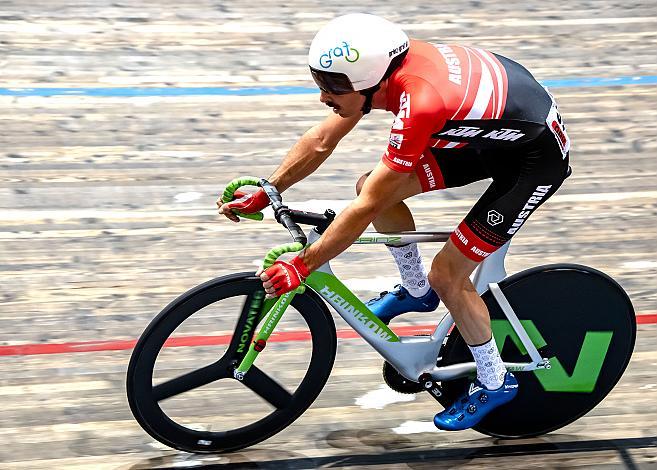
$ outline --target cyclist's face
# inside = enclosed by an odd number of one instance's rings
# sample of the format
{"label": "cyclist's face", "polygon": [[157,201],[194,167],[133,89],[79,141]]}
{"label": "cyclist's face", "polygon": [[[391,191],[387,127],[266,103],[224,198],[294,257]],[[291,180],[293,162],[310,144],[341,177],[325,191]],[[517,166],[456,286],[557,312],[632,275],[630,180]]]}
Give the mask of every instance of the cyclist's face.
{"label": "cyclist's face", "polygon": [[324,91],[320,91],[320,101],[329,107],[333,109],[334,112],[342,117],[350,117],[360,113],[365,101],[365,97],[358,92],[354,92],[343,94],[332,94]]}

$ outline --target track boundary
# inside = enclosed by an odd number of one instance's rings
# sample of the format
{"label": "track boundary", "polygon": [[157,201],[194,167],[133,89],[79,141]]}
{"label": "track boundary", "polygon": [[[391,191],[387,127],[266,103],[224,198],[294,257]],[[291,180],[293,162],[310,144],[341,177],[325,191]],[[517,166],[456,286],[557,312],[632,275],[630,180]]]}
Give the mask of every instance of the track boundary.
{"label": "track boundary", "polygon": [[[203,95],[236,96],[298,95],[309,94],[316,94],[320,91],[315,87],[274,85],[254,87],[244,86],[240,87],[230,86],[196,87],[35,87],[0,87],[0,96],[27,97],[75,96],[114,97],[167,97]],[[579,88],[648,85],[657,85],[657,75],[640,75],[636,76],[602,77],[573,77],[558,79],[546,79],[539,82],[549,88]]]}
{"label": "track boundary", "polygon": [[[103,352],[129,350],[133,349],[136,343],[136,339],[124,340],[91,341],[77,342],[53,343],[37,343],[17,345],[8,345],[0,346],[0,356],[25,356],[93,352]],[[232,333],[220,335],[185,336],[171,338],[165,343],[165,347],[180,347],[222,345],[229,344]],[[285,342],[306,341],[310,339],[310,333],[305,330],[294,330],[283,332],[274,332],[267,342]],[[434,331],[436,324],[400,326],[392,328],[395,333],[402,336],[418,334],[430,334]],[[636,315],[637,324],[657,324],[657,313]],[[338,339],[355,339],[360,337],[353,329],[343,329],[337,331]]]}

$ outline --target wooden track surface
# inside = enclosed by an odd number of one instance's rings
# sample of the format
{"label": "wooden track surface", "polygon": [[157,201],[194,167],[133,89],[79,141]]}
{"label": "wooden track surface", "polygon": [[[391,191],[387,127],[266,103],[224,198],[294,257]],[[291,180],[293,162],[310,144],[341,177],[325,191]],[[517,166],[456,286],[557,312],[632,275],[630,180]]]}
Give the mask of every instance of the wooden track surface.
{"label": "wooden track surface", "polygon": [[[227,181],[241,174],[268,175],[298,136],[327,113],[314,94],[246,97],[192,96],[153,98],[71,96],[0,98],[0,345],[135,339],[152,317],[181,292],[212,277],[253,268],[271,244],[287,241],[286,234],[272,221],[234,225],[215,217],[214,199]],[[498,441],[474,432],[399,434],[430,419],[439,408],[427,397],[387,405],[383,411],[366,407],[362,396],[382,389],[379,357],[360,340],[341,340],[333,376],[316,403],[298,422],[276,437],[241,453],[205,458],[174,452],[155,443],[133,420],[126,403],[124,381],[129,351],[2,357],[0,392],[4,405],[0,411],[0,468],[57,468],[132,469],[231,464],[233,468],[354,468],[519,467],[657,467],[657,345],[657,325],[640,325],[634,358],[620,384],[601,405],[577,422],[557,432],[532,440]],[[359,10],[344,2],[226,2],[218,1],[84,2],[0,0],[0,87],[311,86],[304,58],[313,33],[333,15]],[[607,272],[626,288],[638,313],[657,313],[657,120],[657,86],[554,88],[572,143],[573,176],[514,239],[507,265],[509,273],[550,262],[580,262]],[[542,79],[657,75],[657,9],[653,0],[624,2],[606,0],[569,3],[449,1],[439,3],[407,2],[401,7],[368,1],[360,8],[403,23],[412,38],[479,45],[520,61]],[[361,122],[319,172],[285,194],[291,207],[340,208],[353,196],[355,181],[381,158],[392,116],[376,111]],[[332,264],[363,299],[392,285],[396,273],[391,259],[380,247],[355,247]],[[486,186],[482,184],[420,196],[410,202],[420,230],[455,227]],[[304,345],[290,343],[280,350],[281,369],[292,375]],[[180,367],[197,359],[195,348],[177,348],[175,360]],[[427,324],[437,318],[412,314],[397,324]],[[439,246],[424,245],[426,262]],[[214,328],[229,329],[223,320]]]}

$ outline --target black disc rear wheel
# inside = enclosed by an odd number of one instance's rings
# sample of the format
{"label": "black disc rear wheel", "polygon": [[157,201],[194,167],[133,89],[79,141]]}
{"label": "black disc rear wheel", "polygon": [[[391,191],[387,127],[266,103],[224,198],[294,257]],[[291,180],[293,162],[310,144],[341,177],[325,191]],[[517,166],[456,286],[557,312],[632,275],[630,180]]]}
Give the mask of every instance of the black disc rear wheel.
{"label": "black disc rear wheel", "polygon": [[[592,409],[611,391],[622,375],[630,359],[634,347],[636,332],[636,319],[632,305],[627,295],[615,281],[599,271],[580,265],[565,264],[538,267],[513,275],[498,284],[542,356],[551,359],[551,369],[515,373],[520,390],[514,400],[490,413],[475,429],[486,434],[499,437],[525,437],[538,435],[558,429],[574,421]],[[490,312],[492,329],[504,362],[530,362],[529,358],[491,292],[487,291],[482,297]],[[443,354],[442,365],[471,361],[472,357],[456,327],[449,336]],[[468,378],[443,383],[446,402],[452,402],[466,389]]]}
{"label": "black disc rear wheel", "polygon": [[[127,377],[127,391],[130,407],[137,421],[151,436],[170,447],[193,452],[217,452],[241,449],[266,439],[288,426],[311,405],[327,381],[335,358],[337,342],[334,322],[322,299],[310,289],[295,296],[265,348],[241,382],[232,377],[234,369],[247,351],[262,317],[253,307],[265,297],[260,280],[251,273],[241,273],[212,280],[189,291],[171,303],[151,322],[138,341],[131,357]],[[276,334],[288,331],[277,338]]]}

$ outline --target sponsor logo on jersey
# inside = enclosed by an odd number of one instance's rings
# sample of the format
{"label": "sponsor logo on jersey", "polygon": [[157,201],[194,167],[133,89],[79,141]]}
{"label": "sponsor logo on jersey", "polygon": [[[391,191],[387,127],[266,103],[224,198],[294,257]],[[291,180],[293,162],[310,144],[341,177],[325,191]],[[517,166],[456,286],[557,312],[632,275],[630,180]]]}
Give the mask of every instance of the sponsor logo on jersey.
{"label": "sponsor logo on jersey", "polygon": [[[492,253],[483,250],[479,248],[473,243],[470,247],[470,251],[476,255],[485,258]],[[467,238],[457,227],[454,232],[454,233],[458,239],[464,246],[468,246],[470,241]]]}
{"label": "sponsor logo on jersey", "polygon": [[485,131],[481,128],[468,126],[458,126],[460,128],[450,129],[439,134],[441,136],[466,137],[473,137],[477,136]]}
{"label": "sponsor logo on jersey", "polygon": [[492,253],[484,251],[475,246],[474,246],[469,250],[475,254],[484,258],[490,255]]}
{"label": "sponsor logo on jersey", "polygon": [[397,157],[393,157],[392,160],[395,163],[399,164],[403,166],[410,167],[412,166],[412,163],[408,161],[404,160],[401,159]]}
{"label": "sponsor logo on jersey", "polygon": [[446,45],[437,45],[436,47],[443,57],[446,63],[448,70],[448,80],[453,83],[457,85],[461,85],[462,81],[462,71],[460,61],[454,52],[452,48]]}
{"label": "sponsor logo on jersey", "polygon": [[469,241],[462,233],[458,228],[456,228],[454,234],[455,232],[456,237],[462,242],[464,246],[467,246],[469,243]]}
{"label": "sponsor logo on jersey", "polygon": [[559,125],[558,121],[553,121],[551,124],[552,129],[562,150],[564,149],[567,142],[567,139],[563,131]]}
{"label": "sponsor logo on jersey", "polygon": [[399,111],[394,120],[392,127],[393,130],[404,130],[404,123],[403,119],[410,117],[410,100],[411,96],[404,91],[400,96],[400,102]]}
{"label": "sponsor logo on jersey", "polygon": [[400,149],[403,139],[403,134],[391,133],[390,136],[389,140],[389,144],[393,147],[397,149]]}
{"label": "sponsor logo on jersey", "polygon": [[481,136],[485,139],[501,140],[505,140],[516,141],[521,137],[525,135],[517,129],[507,129],[503,128],[499,130],[491,131],[488,134]]}
{"label": "sponsor logo on jersey", "polygon": [[515,129],[511,129],[503,128],[499,130],[493,130],[486,134],[481,137],[496,140],[514,141],[524,136],[525,134]]}
{"label": "sponsor logo on jersey", "polygon": [[503,215],[498,212],[495,210],[489,210],[488,214],[487,215],[487,220],[490,226],[495,226],[501,223],[504,219]]}
{"label": "sponsor logo on jersey", "polygon": [[559,112],[554,101],[546,119],[546,123],[554,135],[562,153],[562,158],[565,158],[570,148],[570,141],[566,132],[566,129]]}
{"label": "sponsor logo on jersey", "polygon": [[519,228],[523,225],[525,221],[546,195],[552,186],[551,184],[546,186],[538,186],[520,212],[507,233],[511,235],[515,234]]}
{"label": "sponsor logo on jersey", "polygon": [[407,41],[400,45],[400,46],[393,49],[394,50],[389,51],[389,57],[392,57],[397,55],[401,53],[407,49],[408,47],[408,43]]}
{"label": "sponsor logo on jersey", "polygon": [[432,189],[436,187],[436,184],[434,176],[430,166],[428,163],[423,163],[423,168],[427,177],[427,180],[429,184],[429,189]]}
{"label": "sponsor logo on jersey", "polygon": [[343,41],[341,46],[337,46],[329,50],[320,56],[319,61],[321,67],[325,68],[330,68],[334,61],[339,58],[343,58],[348,62],[352,63],[357,61],[360,56],[358,50],[352,47],[345,41]]}
{"label": "sponsor logo on jersey", "polygon": [[411,97],[410,93],[403,91],[400,97],[400,102],[399,111],[397,116],[401,119],[407,118],[410,116],[411,106],[411,102],[410,104]]}
{"label": "sponsor logo on jersey", "polygon": [[[519,130],[515,129],[502,128],[492,130],[480,137],[495,140],[514,141],[526,135]],[[468,138],[476,137],[485,132],[485,130],[474,126],[460,126],[457,128],[449,129],[439,134],[439,136],[446,136]]]}

